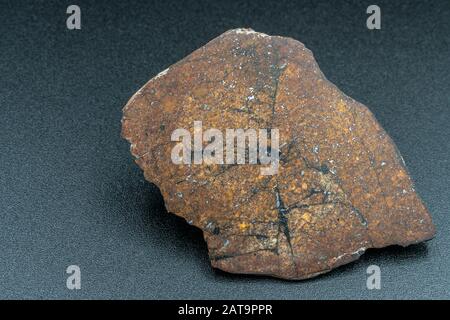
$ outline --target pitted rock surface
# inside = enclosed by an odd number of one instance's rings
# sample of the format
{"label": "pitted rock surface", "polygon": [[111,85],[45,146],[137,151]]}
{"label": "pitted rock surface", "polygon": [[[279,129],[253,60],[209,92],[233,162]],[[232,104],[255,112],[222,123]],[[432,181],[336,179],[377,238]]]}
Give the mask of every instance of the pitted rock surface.
{"label": "pitted rock surface", "polygon": [[[158,186],[164,198],[167,210],[184,218],[190,223],[202,229],[206,240],[212,265],[227,272],[267,275],[289,279],[310,278],[356,259],[368,248],[378,248],[396,244],[405,246],[431,239],[435,232],[429,213],[414,189],[413,184],[395,144],[379,124],[367,107],[347,96],[325,78],[311,52],[302,43],[289,38],[265,35],[248,29],[237,29],[226,32],[153,78],[131,98],[124,109],[122,134],[131,144],[131,151],[147,180]],[[260,165],[246,164],[173,164],[170,153],[177,142],[170,141],[174,129],[184,128],[192,131],[194,121],[201,121],[204,128],[216,128],[224,131],[229,128],[278,129],[280,134],[280,162],[277,175],[261,175]]]}

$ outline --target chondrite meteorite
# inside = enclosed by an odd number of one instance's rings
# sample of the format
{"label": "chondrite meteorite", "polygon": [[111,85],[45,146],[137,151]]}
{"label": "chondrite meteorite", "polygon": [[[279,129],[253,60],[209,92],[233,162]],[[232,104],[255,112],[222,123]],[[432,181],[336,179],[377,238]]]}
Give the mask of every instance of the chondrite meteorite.
{"label": "chondrite meteorite", "polygon": [[[160,188],[168,211],[175,213],[203,230],[212,265],[228,272],[267,275],[289,279],[310,278],[356,259],[367,249],[396,245],[406,246],[433,238],[435,232],[431,217],[415,190],[402,158],[392,140],[378,123],[367,107],[347,96],[325,78],[311,52],[301,43],[290,38],[271,36],[245,29],[237,29],[226,32],[153,78],[132,97],[124,108],[122,134],[131,144],[131,151],[146,178]],[[195,135],[193,123],[201,123],[203,129],[212,128],[223,132],[231,128],[263,130],[277,129],[279,142],[279,161],[276,174],[262,174],[260,162],[250,163],[173,162],[172,152],[177,143],[171,135],[180,127]],[[202,147],[215,139],[199,140]],[[276,151],[268,147],[268,154]],[[194,153],[190,148],[183,151]]]}

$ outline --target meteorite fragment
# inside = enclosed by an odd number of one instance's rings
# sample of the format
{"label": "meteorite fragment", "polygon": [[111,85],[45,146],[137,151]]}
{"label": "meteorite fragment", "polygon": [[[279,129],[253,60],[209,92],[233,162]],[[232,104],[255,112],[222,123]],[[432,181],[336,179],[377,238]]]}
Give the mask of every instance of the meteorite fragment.
{"label": "meteorite fragment", "polygon": [[[405,246],[433,238],[435,231],[431,218],[415,190],[404,163],[393,142],[366,107],[344,94],[324,77],[311,52],[302,43],[289,38],[270,36],[245,29],[228,31],[153,78],[131,98],[124,109],[122,134],[131,144],[131,151],[146,178],[160,188],[167,210],[184,218],[190,223],[202,229],[206,240],[212,265],[228,272],[267,275],[289,279],[310,278],[356,259],[368,248],[378,248],[396,244]],[[240,129],[244,135],[244,157],[233,162],[234,155],[239,158],[238,147],[226,155],[215,148],[206,155],[208,144],[233,146],[235,139],[228,141],[227,130]],[[251,161],[252,145],[265,150],[261,155],[278,155],[278,160],[264,165],[260,157]],[[184,135],[195,137],[180,148],[179,138]],[[264,139],[251,142],[250,130]],[[273,172],[263,172],[272,165]]]}

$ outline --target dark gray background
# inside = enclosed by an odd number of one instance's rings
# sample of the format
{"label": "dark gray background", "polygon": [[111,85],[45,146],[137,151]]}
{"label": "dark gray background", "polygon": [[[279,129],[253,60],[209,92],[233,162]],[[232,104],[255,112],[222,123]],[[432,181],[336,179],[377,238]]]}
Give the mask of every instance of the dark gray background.
{"label": "dark gray background", "polygon": [[[217,2],[196,0],[179,2],[157,1],[0,1],[0,298],[273,298],[277,299],[336,298],[450,298],[449,204],[450,144],[450,1],[227,1]],[[394,247],[381,250],[371,250],[356,262],[309,281],[291,282],[268,278],[231,275],[211,269],[201,232],[164,210],[162,198],[156,187],[146,181],[129,153],[129,146],[120,136],[122,107],[134,92],[153,76],[228,29],[249,26],[258,31],[296,38],[312,50],[325,75],[347,94],[368,106],[397,144],[416,183],[416,188],[431,212],[437,227],[437,237],[430,242],[405,249]],[[82,31],[66,30],[66,7],[77,3],[82,9]],[[366,7],[375,3],[382,8],[382,30],[369,31],[366,27]],[[380,265],[382,272],[382,291],[366,290],[366,268],[372,264]],[[82,272],[82,290],[66,290],[66,266],[79,264]]]}

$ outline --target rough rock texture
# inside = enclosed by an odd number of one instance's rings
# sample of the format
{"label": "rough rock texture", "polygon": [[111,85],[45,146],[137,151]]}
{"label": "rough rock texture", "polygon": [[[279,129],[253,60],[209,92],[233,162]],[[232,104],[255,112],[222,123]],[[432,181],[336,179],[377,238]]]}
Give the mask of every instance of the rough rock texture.
{"label": "rough rock texture", "polygon": [[[435,231],[430,216],[416,193],[401,156],[390,138],[377,122],[368,108],[347,96],[325,78],[310,51],[300,42],[285,37],[269,36],[244,28],[226,32],[152,79],[132,97],[124,109],[122,134],[131,144],[131,151],[147,179],[159,187],[165,200],[167,210],[185,218],[188,222],[202,229],[207,242],[212,265],[228,272],[269,275],[289,279],[310,278],[356,259],[368,248],[378,248],[395,244],[405,246],[433,238]],[[259,165],[174,165],[171,160],[171,151],[176,142],[171,142],[171,133],[178,128],[192,129],[194,121],[199,121],[206,127],[224,130],[228,128],[278,128],[280,132],[280,168],[276,175],[261,175]]]}

